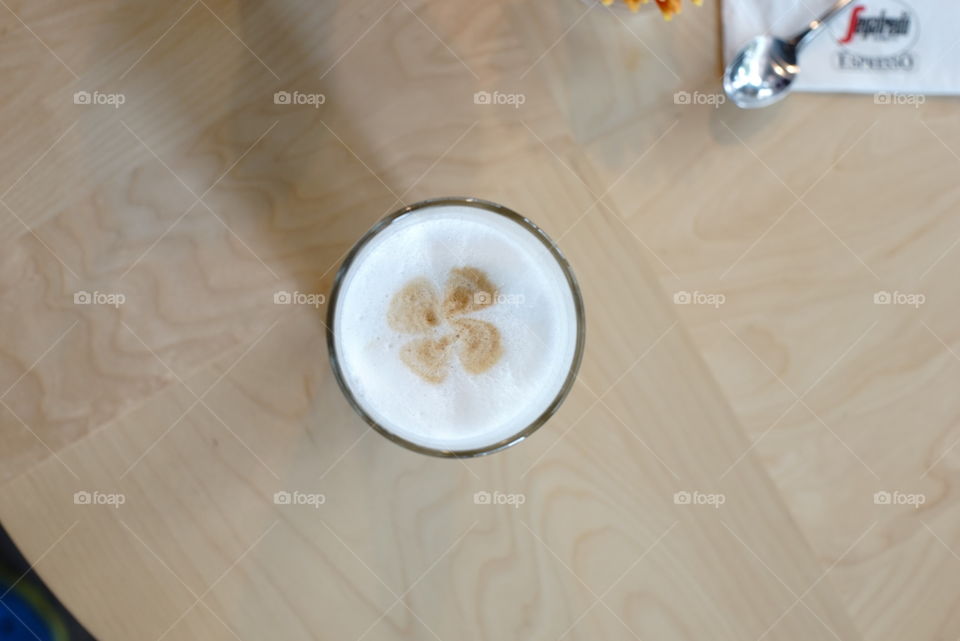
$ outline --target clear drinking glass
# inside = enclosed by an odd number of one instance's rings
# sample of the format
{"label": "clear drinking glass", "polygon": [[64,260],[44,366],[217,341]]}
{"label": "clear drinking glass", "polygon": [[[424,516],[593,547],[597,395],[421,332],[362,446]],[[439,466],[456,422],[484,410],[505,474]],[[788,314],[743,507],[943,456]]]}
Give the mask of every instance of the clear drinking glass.
{"label": "clear drinking glass", "polygon": [[[540,427],[555,413],[572,388],[582,359],[585,333],[585,323],[583,303],[579,287],[568,262],[552,240],[535,224],[521,215],[501,205],[475,198],[451,197],[426,200],[403,208],[378,221],[354,246],[345,258],[337,273],[329,300],[327,318],[327,346],[333,373],[345,397],[356,412],[374,429],[387,438],[413,451],[440,457],[473,457],[501,451],[524,440]],[[484,446],[469,449],[451,450],[425,446],[398,435],[374,419],[351,388],[343,369],[336,339],[337,332],[350,330],[337,325],[337,309],[342,285],[364,249],[375,237],[389,227],[413,216],[430,216],[432,211],[452,205],[467,207],[483,212],[487,215],[503,217],[515,223],[532,235],[545,247],[562,272],[575,308],[576,332],[574,353],[565,381],[557,394],[536,418],[510,436]]]}

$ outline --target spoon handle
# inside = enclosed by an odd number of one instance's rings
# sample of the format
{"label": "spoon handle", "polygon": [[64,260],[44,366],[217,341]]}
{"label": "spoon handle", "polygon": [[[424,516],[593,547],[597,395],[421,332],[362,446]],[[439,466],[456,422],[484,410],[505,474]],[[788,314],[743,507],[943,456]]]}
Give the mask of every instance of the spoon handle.
{"label": "spoon handle", "polygon": [[848,5],[853,0],[837,0],[829,9],[818,18],[809,23],[808,27],[787,41],[799,50],[817,35],[824,24]]}

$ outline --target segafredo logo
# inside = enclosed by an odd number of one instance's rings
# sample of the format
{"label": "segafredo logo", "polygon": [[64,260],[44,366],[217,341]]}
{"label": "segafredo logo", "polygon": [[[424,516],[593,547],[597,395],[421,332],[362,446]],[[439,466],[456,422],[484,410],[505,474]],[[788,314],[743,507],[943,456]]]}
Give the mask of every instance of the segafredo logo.
{"label": "segafredo logo", "polygon": [[846,20],[838,20],[830,26],[838,46],[834,59],[838,67],[845,70],[882,71],[908,71],[913,69],[916,63],[915,54],[911,51],[919,38],[919,26],[914,12],[908,5],[898,0],[876,0],[866,3],[857,3],[848,11]]}

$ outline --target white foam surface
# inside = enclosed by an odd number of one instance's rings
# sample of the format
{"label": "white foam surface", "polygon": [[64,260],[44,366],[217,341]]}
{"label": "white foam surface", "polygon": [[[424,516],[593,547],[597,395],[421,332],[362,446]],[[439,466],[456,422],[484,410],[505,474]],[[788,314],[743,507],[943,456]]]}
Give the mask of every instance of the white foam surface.
{"label": "white foam surface", "polygon": [[[564,384],[576,353],[577,322],[574,298],[561,267],[543,243],[526,228],[503,216],[467,205],[443,205],[413,212],[394,220],[361,249],[341,283],[335,312],[335,348],[343,376],[360,406],[385,429],[422,446],[457,451],[483,447],[512,436],[534,421],[552,402]],[[499,289],[498,303],[463,316],[493,323],[501,333],[503,355],[493,367],[480,374],[467,373],[453,353],[445,381],[431,384],[413,373],[399,357],[402,345],[419,337],[438,337],[453,330],[444,322],[429,334],[413,335],[393,331],[386,316],[392,296],[415,277],[431,279],[441,296],[450,269],[466,266],[482,269]]]}

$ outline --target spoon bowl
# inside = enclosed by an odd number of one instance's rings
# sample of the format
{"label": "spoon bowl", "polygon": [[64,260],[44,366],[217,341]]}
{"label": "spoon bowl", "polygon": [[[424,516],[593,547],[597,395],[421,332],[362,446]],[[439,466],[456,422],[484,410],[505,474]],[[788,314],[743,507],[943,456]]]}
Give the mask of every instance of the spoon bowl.
{"label": "spoon bowl", "polygon": [[723,82],[725,92],[738,107],[747,109],[764,107],[779,101],[787,95],[799,69],[797,63],[797,47],[783,40],[767,35],[756,37],[737,53],[725,71]]}

